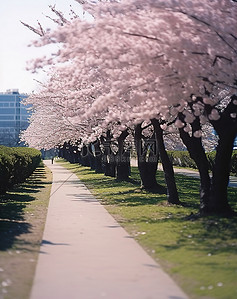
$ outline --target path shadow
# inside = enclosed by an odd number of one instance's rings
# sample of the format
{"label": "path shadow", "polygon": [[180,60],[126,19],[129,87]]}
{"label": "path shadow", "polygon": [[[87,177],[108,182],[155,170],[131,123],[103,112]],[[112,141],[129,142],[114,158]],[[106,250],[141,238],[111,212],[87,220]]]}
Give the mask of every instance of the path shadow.
{"label": "path shadow", "polygon": [[91,194],[85,193],[87,194],[78,193],[80,194],[67,194],[67,196],[72,197],[76,198],[75,199],[71,199],[72,201],[76,201],[91,202],[98,202],[96,203],[100,202]]}
{"label": "path shadow", "polygon": [[45,175],[45,171],[43,166],[39,166],[31,176],[25,182],[14,187],[8,191],[4,195],[0,195],[0,250],[6,250],[11,248],[17,237],[22,234],[30,233],[32,228],[31,224],[27,223],[25,216],[25,209],[31,202],[35,200],[34,194],[40,191],[44,187],[45,183],[43,180],[46,176]]}
{"label": "path shadow", "polygon": [[63,246],[61,245],[65,246],[69,246],[69,244],[67,243],[57,243],[46,240],[42,240],[41,244],[42,246],[47,245],[51,245],[56,246],[60,245]]}
{"label": "path shadow", "polygon": [[0,219],[17,220],[24,220],[24,213],[23,209],[27,206],[27,204],[36,199],[32,196],[27,194],[13,193],[8,193],[5,195],[0,197]]}
{"label": "path shadow", "polygon": [[31,225],[28,223],[24,223],[20,221],[11,221],[13,220],[8,221],[0,219],[0,249],[1,251],[5,251],[12,247],[13,244],[16,239],[16,237],[20,235],[25,233],[29,233],[31,229]]}

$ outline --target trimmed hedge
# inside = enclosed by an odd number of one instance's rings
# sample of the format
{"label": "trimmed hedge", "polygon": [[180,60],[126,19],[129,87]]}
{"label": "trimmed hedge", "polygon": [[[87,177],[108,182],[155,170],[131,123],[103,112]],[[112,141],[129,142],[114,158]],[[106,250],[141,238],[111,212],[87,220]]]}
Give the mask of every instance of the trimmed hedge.
{"label": "trimmed hedge", "polygon": [[25,181],[33,172],[39,164],[41,160],[41,152],[35,149],[23,147],[12,147],[0,146],[0,194],[4,194],[8,189],[14,185]]}
{"label": "trimmed hedge", "polygon": [[[168,151],[168,154],[171,161],[174,166],[185,167],[197,169],[197,167],[193,159],[191,159],[189,154],[188,151]],[[237,150],[234,150],[232,155],[231,166],[231,173],[237,176]],[[209,169],[212,170],[214,164],[215,156],[216,152],[214,151],[212,152],[210,152],[206,153],[208,159],[209,165]]]}
{"label": "trimmed hedge", "polygon": [[232,173],[236,176],[237,176],[237,150],[234,150],[232,155],[232,159],[231,172]]}
{"label": "trimmed hedge", "polygon": [[188,151],[168,151],[168,154],[171,161],[174,166],[185,167],[183,168],[187,167],[196,169],[197,168],[195,163],[193,159],[191,159],[189,154]]}

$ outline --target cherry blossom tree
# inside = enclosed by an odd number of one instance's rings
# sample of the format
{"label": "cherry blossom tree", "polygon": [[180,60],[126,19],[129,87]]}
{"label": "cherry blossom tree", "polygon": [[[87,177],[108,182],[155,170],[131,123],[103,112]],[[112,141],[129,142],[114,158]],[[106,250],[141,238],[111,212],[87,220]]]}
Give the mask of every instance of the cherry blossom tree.
{"label": "cherry blossom tree", "polygon": [[[183,122],[177,120],[176,125],[180,127],[180,131],[185,126],[181,136],[191,128],[193,137],[197,138],[194,143],[199,142],[199,153],[196,149],[196,153],[188,146],[192,156],[196,158],[201,176],[201,182],[206,182],[208,185],[201,189],[201,199],[207,198],[201,201],[201,209],[204,211],[218,211],[216,212],[230,211],[227,199],[227,190],[229,171],[229,167],[234,138],[236,137],[236,100],[235,96],[229,97],[229,101],[221,95],[224,92],[230,95],[236,92],[236,39],[235,32],[237,11],[236,10],[236,4],[230,1],[223,1],[219,2],[213,1],[203,6],[203,3],[191,3],[187,1],[168,1],[164,3],[160,1],[149,1],[145,4],[160,9],[168,8],[173,12],[187,16],[189,20],[194,20],[194,29],[198,31],[196,42],[188,44],[187,40],[189,32],[193,34],[186,26],[192,25],[187,23],[180,26],[186,35],[186,38],[179,35],[178,36],[182,45],[178,47],[173,36],[171,44],[175,45],[175,51],[179,50],[181,57],[173,52],[168,60],[170,64],[172,60],[172,67],[180,78],[180,74],[185,74],[185,69],[190,72],[186,78],[191,80],[185,88],[185,92],[191,87],[190,94],[196,94],[202,96],[201,100],[197,101],[192,105],[192,113],[186,109],[186,116]],[[206,168],[203,175],[203,167],[200,165],[206,164],[207,160],[200,141],[201,133],[201,124],[205,123],[208,119],[216,130],[219,136],[219,141],[211,188],[209,181],[209,176]],[[131,32],[126,31],[130,36],[134,35],[151,39],[158,35],[149,36],[139,32]],[[173,115],[177,115],[177,112],[184,110],[185,103],[178,104],[178,109],[173,108]],[[133,2],[139,9],[144,5],[138,1]],[[188,57],[188,66],[184,59]],[[198,58],[198,55],[203,58],[201,62]],[[164,51],[166,55],[170,52]],[[171,91],[168,97],[172,96]],[[178,100],[182,99],[178,95]],[[172,24],[173,20],[168,24]],[[187,103],[191,102],[187,99]],[[202,191],[207,190],[207,193]],[[200,36],[202,43],[200,43]]]}
{"label": "cherry blossom tree", "polygon": [[[53,43],[61,44],[60,50],[51,57],[33,61],[33,69],[51,65],[59,77],[58,82],[62,82],[66,97],[60,97],[68,117],[77,124],[89,122],[94,118],[101,119],[95,126],[104,130],[110,124],[115,124],[116,131],[122,133],[125,127],[136,126],[145,121],[152,121],[155,130],[157,141],[160,140],[160,151],[164,149],[161,138],[164,129],[171,130],[172,126],[166,126],[171,122],[179,129],[183,140],[198,166],[202,178],[207,175],[206,170],[202,171],[200,166],[205,160],[205,153],[201,142],[202,126],[207,122],[211,123],[218,134],[219,139],[212,183],[209,187],[205,186],[205,196],[201,195],[205,203],[200,209],[210,212],[230,211],[227,198],[227,187],[229,168],[220,163],[228,148],[227,160],[225,164],[229,165],[233,142],[236,135],[236,75],[236,30],[237,4],[230,0],[212,1],[187,1],[183,0],[151,1],[128,0],[128,1],[107,1],[96,4],[83,2],[94,17],[93,23],[75,19],[56,30],[47,32],[34,45],[41,46]],[[195,137],[203,157],[199,157],[189,145]],[[59,88],[52,78],[47,88],[54,93]],[[169,176],[174,176],[168,164]],[[169,162],[163,155],[163,163]],[[224,179],[224,183],[221,182],[220,172]]]}

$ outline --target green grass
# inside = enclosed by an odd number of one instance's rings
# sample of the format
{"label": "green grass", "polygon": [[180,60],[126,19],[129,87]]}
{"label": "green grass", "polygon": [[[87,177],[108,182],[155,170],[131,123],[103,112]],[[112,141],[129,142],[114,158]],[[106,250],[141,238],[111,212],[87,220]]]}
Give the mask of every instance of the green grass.
{"label": "green grass", "polygon": [[[181,201],[183,202],[184,206],[167,205],[166,194],[158,194],[140,191],[139,176],[137,168],[132,168],[131,182],[119,182],[112,178],[96,173],[88,168],[61,161],[62,165],[74,171],[106,208],[117,220],[146,250],[173,278],[191,298],[237,298],[237,225],[236,218],[203,217],[195,219],[189,215],[198,211],[199,203],[199,181],[191,177],[176,175],[176,180]],[[232,207],[237,211],[236,197],[237,189],[229,188],[229,196]],[[158,182],[164,185],[163,172],[158,172],[157,177]]]}

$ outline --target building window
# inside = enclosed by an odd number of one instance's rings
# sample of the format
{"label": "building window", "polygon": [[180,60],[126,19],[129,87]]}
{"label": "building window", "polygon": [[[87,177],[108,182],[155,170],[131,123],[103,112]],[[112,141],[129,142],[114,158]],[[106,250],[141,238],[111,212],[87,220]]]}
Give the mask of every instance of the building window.
{"label": "building window", "polygon": [[15,102],[15,96],[3,95],[0,96],[0,101],[3,102],[11,102],[9,101],[14,102]]}
{"label": "building window", "polygon": [[4,109],[0,109],[0,114],[15,114],[15,108],[2,108]]}
{"label": "building window", "polygon": [[14,116],[12,115],[0,115],[0,120],[14,120]]}
{"label": "building window", "polygon": [[14,121],[0,121],[0,127],[15,127],[16,126],[16,122]]}

